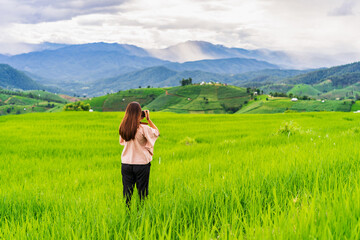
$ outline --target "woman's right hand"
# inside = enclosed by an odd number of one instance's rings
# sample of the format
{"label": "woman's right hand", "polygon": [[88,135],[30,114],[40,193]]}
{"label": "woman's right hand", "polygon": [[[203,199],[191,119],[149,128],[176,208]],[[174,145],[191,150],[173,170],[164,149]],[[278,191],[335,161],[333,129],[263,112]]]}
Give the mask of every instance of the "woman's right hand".
{"label": "woman's right hand", "polygon": [[149,110],[144,110],[146,119],[149,121],[150,119],[150,115]]}

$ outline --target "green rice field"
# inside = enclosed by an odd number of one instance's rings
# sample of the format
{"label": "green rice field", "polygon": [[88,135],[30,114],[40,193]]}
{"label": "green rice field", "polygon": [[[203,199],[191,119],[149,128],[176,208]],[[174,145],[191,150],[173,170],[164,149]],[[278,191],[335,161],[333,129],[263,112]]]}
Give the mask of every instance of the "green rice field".
{"label": "green rice field", "polygon": [[20,115],[0,116],[0,239],[320,239],[360,239],[360,114],[335,112],[270,114],[195,114],[151,113],[152,119],[159,129],[161,134],[155,146],[150,176],[149,197],[141,203],[135,193],[130,209],[126,207],[122,194],[121,169],[121,147],[118,142],[118,129],[123,113],[105,112],[61,112],[57,113],[35,113]]}

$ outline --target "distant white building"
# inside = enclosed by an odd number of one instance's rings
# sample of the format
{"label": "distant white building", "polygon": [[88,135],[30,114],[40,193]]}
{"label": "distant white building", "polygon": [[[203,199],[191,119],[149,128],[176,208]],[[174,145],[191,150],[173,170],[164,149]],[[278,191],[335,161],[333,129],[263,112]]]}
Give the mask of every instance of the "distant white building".
{"label": "distant white building", "polygon": [[295,102],[299,100],[297,98],[293,98],[292,97],[291,101]]}
{"label": "distant white building", "polygon": [[324,100],[320,101],[323,103],[326,101]]}
{"label": "distant white building", "polygon": [[90,109],[89,112],[93,112],[93,109]]}
{"label": "distant white building", "polygon": [[258,92],[254,92],[253,95],[258,95]]}
{"label": "distant white building", "polygon": [[207,83],[203,81],[199,84],[201,85],[205,85]]}

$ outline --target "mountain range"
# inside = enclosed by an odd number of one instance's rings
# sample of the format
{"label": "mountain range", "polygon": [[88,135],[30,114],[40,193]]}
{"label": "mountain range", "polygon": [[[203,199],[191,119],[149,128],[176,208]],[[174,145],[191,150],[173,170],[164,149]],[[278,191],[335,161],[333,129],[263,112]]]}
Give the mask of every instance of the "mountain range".
{"label": "mountain range", "polygon": [[[138,75],[134,72],[154,67],[164,67],[175,72],[173,75],[190,76],[194,70],[197,75],[209,76],[208,72],[216,75],[210,79],[222,79],[226,76],[219,76],[215,74],[229,75],[266,69],[279,69],[278,65],[264,61],[263,59],[270,55],[274,60],[277,55],[280,62],[285,55],[269,51],[252,51],[244,49],[234,48],[229,48],[219,45],[215,45],[210,43],[190,41],[170,48],[164,49],[160,52],[144,49],[133,45],[123,44],[95,43],[76,45],[45,44],[38,49],[45,49],[45,50],[10,56],[0,55],[0,63],[8,64],[17,69],[25,73],[33,79],[41,84],[55,87],[59,87],[71,91],[76,91],[87,88],[94,83],[104,85],[101,81],[109,82],[109,79],[113,79],[125,74]],[[183,62],[172,62],[160,57],[165,54],[168,58],[173,51],[173,57],[168,59],[178,59],[180,55],[184,58],[184,52],[175,52],[175,50],[184,49],[189,52],[197,46],[197,50],[187,56],[189,59],[193,59],[194,55],[199,51],[203,52],[197,57],[204,56],[204,52],[208,52],[205,56],[211,56],[211,59]],[[138,86],[131,84],[134,82],[126,83],[123,82],[120,87],[122,90],[125,86],[133,88]],[[144,86],[144,82],[148,79],[144,74],[140,73],[144,78],[138,83]],[[173,81],[168,80],[167,83],[173,86]],[[161,79],[159,79],[157,84],[161,84]],[[203,74],[197,71],[205,72]],[[201,80],[207,80],[202,77]],[[177,84],[179,80],[174,81]],[[160,72],[164,70],[160,68]]]}
{"label": "mountain range", "polygon": [[[17,68],[10,70],[18,73],[0,78],[0,86],[7,88],[29,89],[29,85],[36,89],[50,89],[57,91],[95,96],[126,89],[151,86],[156,87],[177,86],[182,78],[192,78],[194,82],[208,81],[221,82],[241,86],[261,87],[270,91],[269,84],[280,90],[282,85],[285,92],[297,84],[318,84],[330,78],[333,87],[345,87],[358,82],[360,76],[359,63],[350,64],[330,68],[301,70],[284,68],[293,64],[292,58],[284,52],[272,51],[266,49],[250,50],[238,48],[230,48],[201,41],[189,41],[163,49],[145,49],[133,45],[112,43],[94,43],[75,45],[70,45],[46,43],[38,47],[38,51],[11,56],[0,55],[0,62],[9,65],[2,65],[3,69],[12,67]],[[15,76],[13,81],[8,76]]]}

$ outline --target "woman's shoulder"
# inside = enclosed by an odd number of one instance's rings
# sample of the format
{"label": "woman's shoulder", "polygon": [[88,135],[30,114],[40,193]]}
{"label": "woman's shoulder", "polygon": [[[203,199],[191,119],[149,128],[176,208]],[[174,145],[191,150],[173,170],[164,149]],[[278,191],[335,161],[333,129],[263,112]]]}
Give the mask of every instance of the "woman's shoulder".
{"label": "woman's shoulder", "polygon": [[151,127],[146,124],[140,124],[139,127],[144,128],[149,128]]}
{"label": "woman's shoulder", "polygon": [[148,130],[146,129],[150,128],[148,125],[144,124],[140,124],[139,126],[139,130],[142,132]]}

